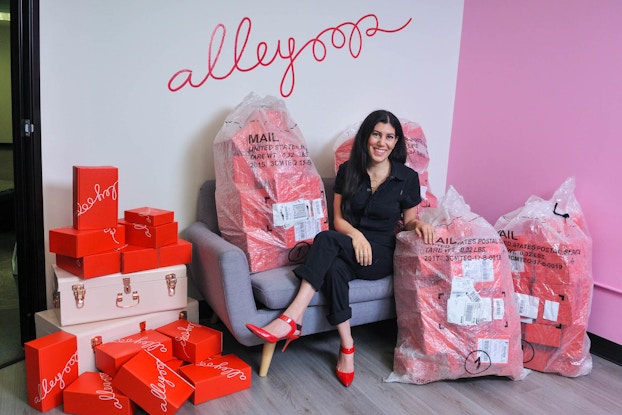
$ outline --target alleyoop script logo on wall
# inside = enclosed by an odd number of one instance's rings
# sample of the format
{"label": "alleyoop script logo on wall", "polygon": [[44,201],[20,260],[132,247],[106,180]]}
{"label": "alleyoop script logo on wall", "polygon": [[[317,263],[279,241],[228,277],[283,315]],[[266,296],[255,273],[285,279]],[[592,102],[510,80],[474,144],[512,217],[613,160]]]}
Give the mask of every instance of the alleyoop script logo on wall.
{"label": "alleyoop script logo on wall", "polygon": [[249,72],[260,67],[269,67],[279,59],[288,62],[280,82],[280,93],[285,98],[292,94],[295,86],[295,60],[308,48],[316,62],[322,62],[326,58],[329,46],[338,49],[346,48],[353,58],[358,58],[363,49],[363,41],[365,37],[372,37],[379,33],[396,33],[407,27],[411,23],[412,18],[408,19],[402,26],[392,29],[381,28],[378,17],[374,14],[367,14],[355,22],[344,22],[334,27],[330,27],[323,30],[315,37],[309,40],[298,49],[296,39],[292,37],[287,38],[286,42],[277,41],[273,51],[265,41],[258,42],[255,48],[255,55],[251,64],[244,65],[240,62],[247,56],[252,56],[252,52],[246,53],[247,46],[252,28],[252,20],[248,17],[244,17],[240,22],[237,28],[233,44],[233,60],[227,63],[219,61],[227,33],[226,25],[219,23],[213,30],[209,43],[207,65],[203,73],[186,68],[178,71],[168,80],[168,89],[172,92],[176,92],[187,86],[198,88],[203,86],[210,78],[217,81],[226,79],[236,71],[243,72]]}

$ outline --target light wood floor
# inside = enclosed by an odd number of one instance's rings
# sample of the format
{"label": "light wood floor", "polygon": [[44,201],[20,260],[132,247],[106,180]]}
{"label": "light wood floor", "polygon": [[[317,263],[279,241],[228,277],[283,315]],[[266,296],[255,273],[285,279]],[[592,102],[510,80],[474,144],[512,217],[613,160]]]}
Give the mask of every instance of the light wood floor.
{"label": "light wood floor", "polygon": [[[575,378],[532,372],[522,381],[513,381],[499,377],[462,379],[455,381],[441,381],[425,385],[386,383],[382,380],[392,371],[393,351],[396,340],[395,320],[353,328],[357,348],[355,357],[356,375],[353,385],[348,388],[343,387],[333,375],[339,341],[336,332],[308,336],[292,343],[285,353],[276,352],[268,376],[262,379],[256,374],[261,352],[260,347],[243,348],[226,334],[223,353],[235,353],[252,366],[254,370],[251,389],[195,406],[188,401],[177,414],[255,414],[259,415],[292,414],[418,414],[518,414],[523,415],[546,414],[622,414],[622,367],[594,355],[593,372],[587,376]],[[40,414],[26,404],[24,361],[0,370],[0,414]],[[45,413],[52,415],[63,413],[62,406]]]}

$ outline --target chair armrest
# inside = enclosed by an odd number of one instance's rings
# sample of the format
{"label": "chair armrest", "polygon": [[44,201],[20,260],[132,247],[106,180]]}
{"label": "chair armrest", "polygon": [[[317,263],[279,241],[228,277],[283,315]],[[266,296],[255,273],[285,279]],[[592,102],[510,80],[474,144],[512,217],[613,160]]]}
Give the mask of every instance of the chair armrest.
{"label": "chair armrest", "polygon": [[194,222],[186,231],[185,237],[193,246],[192,261],[189,265],[189,277],[208,304],[233,335],[237,341],[244,345],[249,346],[260,344],[261,340],[251,334],[245,326],[246,323],[268,322],[270,317],[264,316],[265,311],[257,309],[252,290],[248,261],[244,252],[239,248],[212,231],[202,222]]}

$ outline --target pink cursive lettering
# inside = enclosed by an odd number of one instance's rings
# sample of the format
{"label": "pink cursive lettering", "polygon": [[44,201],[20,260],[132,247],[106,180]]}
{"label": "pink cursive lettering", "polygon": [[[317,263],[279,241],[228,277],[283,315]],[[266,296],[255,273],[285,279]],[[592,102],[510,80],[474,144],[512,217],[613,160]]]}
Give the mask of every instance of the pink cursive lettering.
{"label": "pink cursive lettering", "polygon": [[94,187],[95,196],[87,198],[85,203],[78,202],[77,207],[76,216],[80,216],[88,212],[96,203],[104,200],[109,197],[113,200],[117,200],[117,191],[118,181],[102,191],[100,184],[95,184]]}
{"label": "pink cursive lettering", "polygon": [[257,42],[255,49],[254,61],[248,65],[243,65],[242,61],[245,55],[253,23],[249,17],[244,17],[240,22],[237,28],[233,45],[233,62],[228,63],[228,69],[222,69],[223,65],[219,61],[225,41],[227,32],[225,25],[220,23],[213,29],[209,43],[206,73],[201,79],[196,79],[194,71],[188,68],[177,71],[168,81],[168,89],[172,92],[176,92],[187,86],[198,88],[203,86],[210,78],[217,81],[226,79],[236,71],[243,73],[252,71],[260,67],[267,67],[273,64],[279,59],[287,63],[280,84],[280,93],[285,98],[292,94],[295,86],[295,63],[297,59],[305,50],[310,49],[310,53],[316,62],[323,62],[327,56],[329,45],[336,49],[346,49],[354,59],[358,58],[362,50],[364,37],[372,37],[379,33],[395,33],[402,30],[412,22],[411,17],[401,26],[394,29],[384,29],[380,27],[378,17],[374,14],[367,14],[355,22],[344,22],[334,27],[330,27],[323,30],[316,36],[297,48],[296,39],[290,36],[285,42],[278,41],[272,53],[266,41]]}
{"label": "pink cursive lettering", "polygon": [[207,361],[198,362],[197,366],[210,367],[221,371],[221,375],[225,376],[228,378],[232,378],[238,376],[242,380],[246,380],[247,378],[245,374],[241,370],[228,367],[229,362],[222,362],[215,365],[212,361],[207,360]]}
{"label": "pink cursive lettering", "polygon": [[177,327],[178,331],[179,329],[181,333],[180,335],[175,337],[175,340],[179,342],[183,348],[184,352],[187,357],[190,357],[187,352],[186,349],[186,344],[190,337],[190,334],[194,327],[196,327],[195,325],[190,322],[187,323],[189,324],[185,327]]}
{"label": "pink cursive lettering", "polygon": [[166,390],[167,392],[167,386],[175,387],[175,383],[165,377],[168,374],[166,365],[158,359],[156,359],[156,366],[158,373],[157,382],[156,384],[150,383],[151,392],[155,397],[162,400],[160,407],[163,412],[167,412],[167,404],[168,406]]}
{"label": "pink cursive lettering", "polygon": [[76,351],[69,359],[62,370],[55,375],[52,379],[41,379],[41,382],[38,386],[38,395],[34,397],[34,402],[38,403],[42,402],[53,389],[58,386],[60,390],[63,390],[66,386],[64,379],[65,374],[72,372],[73,366],[77,364],[78,360],[78,355]]}
{"label": "pink cursive lettering", "polygon": [[151,217],[151,208],[148,207],[143,210],[145,211],[138,213],[139,217],[145,218],[145,219],[147,223],[151,223],[152,222]]}
{"label": "pink cursive lettering", "polygon": [[116,239],[116,235],[117,229],[115,228],[105,228],[104,231],[104,233],[108,233],[111,235],[112,239],[115,244],[119,244],[118,240]]}
{"label": "pink cursive lettering", "polygon": [[159,348],[160,352],[164,353],[168,350],[165,345],[160,342],[149,340],[148,341],[148,337],[145,336],[137,339],[123,338],[115,340],[116,343],[131,343],[140,345],[141,348],[150,352],[151,352]]}
{"label": "pink cursive lettering", "polygon": [[134,229],[139,230],[143,230],[147,238],[151,238],[151,234],[149,229],[147,225],[137,224],[133,224]]}
{"label": "pink cursive lettering", "polygon": [[112,377],[104,373],[100,372],[99,374],[101,379],[103,383],[102,390],[96,390],[96,394],[99,395],[98,398],[103,401],[112,401],[114,407],[118,409],[123,409],[123,406],[120,401],[117,397],[112,387]]}

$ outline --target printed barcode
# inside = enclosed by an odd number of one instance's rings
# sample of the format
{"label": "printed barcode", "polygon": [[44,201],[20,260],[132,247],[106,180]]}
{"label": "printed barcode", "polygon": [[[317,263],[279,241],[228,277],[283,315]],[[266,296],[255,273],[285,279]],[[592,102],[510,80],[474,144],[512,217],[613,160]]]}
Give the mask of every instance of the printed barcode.
{"label": "printed barcode", "polygon": [[307,211],[307,207],[306,203],[298,203],[293,205],[293,213],[294,219],[298,219],[307,217],[308,216]]}
{"label": "printed barcode", "polygon": [[479,302],[481,299],[477,292],[471,291],[469,291],[465,293],[471,301],[475,302]]}
{"label": "printed barcode", "polygon": [[523,315],[525,311],[526,306],[524,300],[520,299],[519,302],[519,315]]}
{"label": "printed barcode", "polygon": [[302,222],[295,225],[295,237],[296,241],[301,241],[311,239],[315,237],[315,235],[321,231],[321,226],[319,220],[309,220]]}
{"label": "printed barcode", "polygon": [[491,350],[491,344],[490,340],[484,340],[480,342],[479,348],[485,352],[487,353],[483,354],[485,353],[480,353],[479,357],[481,358],[483,362],[490,362]]}
{"label": "printed barcode", "polygon": [[500,298],[493,299],[493,301],[494,306],[493,307],[494,310],[493,319],[498,320],[498,319],[502,319],[504,315],[504,300]]}
{"label": "printed barcode", "polygon": [[474,305],[472,303],[468,303],[470,304],[467,304],[465,312],[465,322],[468,323],[472,322],[473,318]]}

